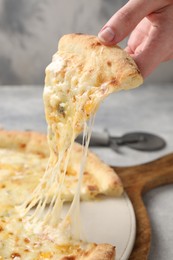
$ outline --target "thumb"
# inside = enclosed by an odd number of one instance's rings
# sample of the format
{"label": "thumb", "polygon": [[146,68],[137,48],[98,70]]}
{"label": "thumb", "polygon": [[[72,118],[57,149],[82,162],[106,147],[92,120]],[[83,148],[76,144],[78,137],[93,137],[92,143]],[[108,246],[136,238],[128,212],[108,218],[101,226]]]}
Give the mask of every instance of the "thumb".
{"label": "thumb", "polygon": [[108,45],[112,45],[116,44],[122,40],[129,35],[139,22],[146,16],[155,10],[159,7],[157,2],[161,1],[149,0],[146,5],[146,0],[130,0],[127,4],[122,7],[119,11],[114,14],[98,34],[98,37],[102,43]]}

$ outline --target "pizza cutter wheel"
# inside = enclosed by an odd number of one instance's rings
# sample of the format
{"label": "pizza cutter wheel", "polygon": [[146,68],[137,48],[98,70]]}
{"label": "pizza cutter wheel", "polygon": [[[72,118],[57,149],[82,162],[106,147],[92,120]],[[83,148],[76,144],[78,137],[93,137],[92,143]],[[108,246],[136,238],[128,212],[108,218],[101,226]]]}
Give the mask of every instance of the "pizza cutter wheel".
{"label": "pizza cutter wheel", "polygon": [[[120,137],[116,137],[110,136],[109,132],[106,129],[103,133],[97,132],[93,132],[91,138],[90,142],[90,146],[101,147],[109,147],[116,151],[118,147],[124,145],[136,150],[145,151],[157,151],[163,149],[166,145],[166,143],[164,139],[154,134],[143,132],[133,132],[125,134],[124,135]],[[82,143],[82,136],[80,135],[76,140],[77,142]]]}

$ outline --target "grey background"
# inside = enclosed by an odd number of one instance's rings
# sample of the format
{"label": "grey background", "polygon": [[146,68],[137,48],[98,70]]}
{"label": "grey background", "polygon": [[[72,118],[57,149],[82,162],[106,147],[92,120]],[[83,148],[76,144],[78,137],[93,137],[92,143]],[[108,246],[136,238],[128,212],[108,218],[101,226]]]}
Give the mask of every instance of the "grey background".
{"label": "grey background", "polygon": [[[98,32],[106,22],[121,6],[127,2],[122,0],[28,0],[0,0],[0,84],[8,85],[23,84],[43,84],[44,80],[44,72],[45,68],[50,61],[52,54],[56,51],[59,38],[65,33],[79,32],[97,35]],[[173,62],[168,62],[161,65],[153,75],[147,79],[146,83],[157,82],[173,82]]]}

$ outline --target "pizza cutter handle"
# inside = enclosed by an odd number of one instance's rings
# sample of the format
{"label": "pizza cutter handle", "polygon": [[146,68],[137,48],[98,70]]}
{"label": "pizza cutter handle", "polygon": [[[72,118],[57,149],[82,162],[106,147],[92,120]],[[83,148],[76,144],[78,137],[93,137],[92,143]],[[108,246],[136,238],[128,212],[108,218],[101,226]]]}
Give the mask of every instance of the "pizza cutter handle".
{"label": "pizza cutter handle", "polygon": [[137,229],[136,240],[135,244],[130,260],[136,260],[140,259],[143,260],[147,260],[150,247],[151,237],[151,232],[149,219],[147,215],[147,211],[143,202],[142,197],[143,194],[152,189],[162,185],[173,183],[173,153],[169,154],[156,160],[142,165],[127,167],[113,167],[120,177],[123,183],[125,189],[133,205],[136,217]]}
{"label": "pizza cutter handle", "polygon": [[[105,131],[103,132],[94,132],[93,130],[90,141],[90,146],[110,146],[110,138],[109,133]],[[76,141],[82,144],[83,137],[84,136],[80,135],[76,138]]]}

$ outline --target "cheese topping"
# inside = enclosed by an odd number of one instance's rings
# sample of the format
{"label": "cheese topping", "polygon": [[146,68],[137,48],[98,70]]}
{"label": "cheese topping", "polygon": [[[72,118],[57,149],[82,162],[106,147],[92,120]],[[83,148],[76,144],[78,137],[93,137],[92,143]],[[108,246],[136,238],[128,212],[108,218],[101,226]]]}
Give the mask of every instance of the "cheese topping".
{"label": "cheese topping", "polygon": [[[74,243],[72,240],[65,244],[61,241],[56,243],[54,239],[53,239],[55,234],[57,238],[57,234],[52,232],[50,237],[50,232],[44,230],[37,233],[31,232],[31,230],[25,228],[24,224],[13,207],[8,209],[8,214],[5,215],[5,211],[1,210],[0,217],[0,259],[5,260],[5,259],[26,260],[31,260],[36,259],[40,260],[47,259],[57,260],[64,256],[72,254],[82,254],[84,250],[88,250],[95,245],[79,242],[81,243]],[[14,217],[9,216],[9,212]]]}

